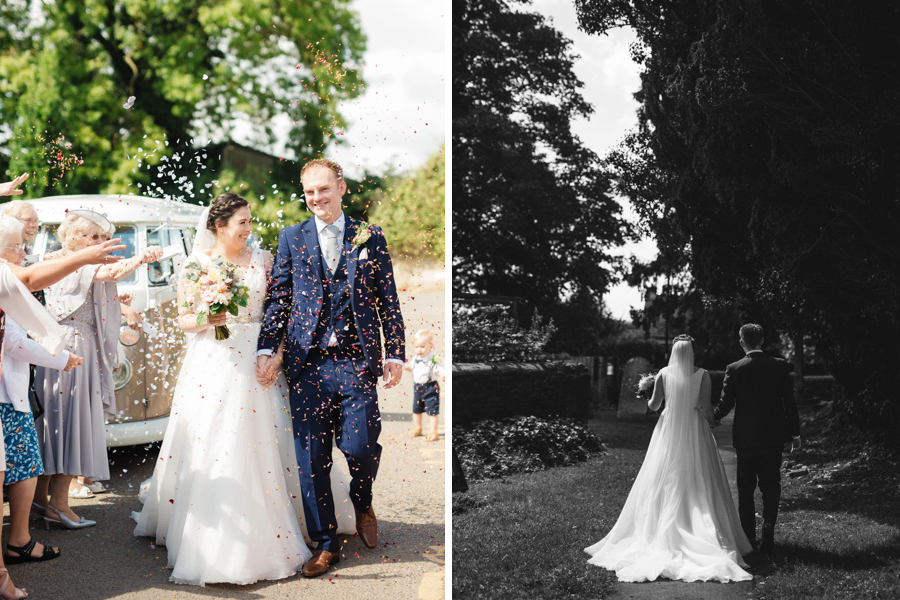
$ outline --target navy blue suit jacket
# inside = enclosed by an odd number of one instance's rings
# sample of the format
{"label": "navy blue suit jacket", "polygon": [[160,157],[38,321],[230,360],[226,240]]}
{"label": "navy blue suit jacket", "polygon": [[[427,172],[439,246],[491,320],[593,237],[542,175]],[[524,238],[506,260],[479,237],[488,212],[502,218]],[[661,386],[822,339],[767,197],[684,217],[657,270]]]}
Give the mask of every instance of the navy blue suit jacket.
{"label": "navy blue suit jacket", "polygon": [[[284,228],[280,234],[264,308],[264,318],[258,342],[258,349],[276,350],[285,335],[284,370],[289,381],[294,381],[300,374],[310,350],[323,305],[323,261],[314,220],[310,218],[298,224]],[[378,378],[383,372],[383,358],[405,359],[405,332],[391,262],[383,232],[376,226],[370,226],[371,236],[360,248],[354,247],[352,241],[359,229],[360,221],[345,214],[343,247],[352,294],[351,301],[355,324],[366,360],[373,374]],[[381,330],[384,334],[384,356],[382,352]],[[364,248],[368,256],[363,260],[359,260]]]}

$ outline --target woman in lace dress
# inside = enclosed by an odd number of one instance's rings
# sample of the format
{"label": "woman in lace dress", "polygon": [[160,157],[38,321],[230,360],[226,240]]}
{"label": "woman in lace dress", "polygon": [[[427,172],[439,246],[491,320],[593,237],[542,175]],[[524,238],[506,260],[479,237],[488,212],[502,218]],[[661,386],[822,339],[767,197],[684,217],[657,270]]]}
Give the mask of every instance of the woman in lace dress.
{"label": "woman in lace dress", "polygon": [[[187,298],[187,279],[183,270],[179,283],[179,327],[191,334],[174,395],[171,416],[143,509],[136,519],[135,536],[151,536],[167,547],[171,581],[188,584],[223,583],[249,584],[259,580],[274,580],[290,576],[312,555],[304,540],[301,493],[297,476],[286,390],[283,380],[269,387],[260,386],[255,377],[256,350],[268,275],[272,265],[271,253],[246,246],[251,230],[251,213],[247,202],[237,194],[221,194],[201,216],[195,248],[185,264],[197,263],[202,269],[218,256],[242,269],[243,284],[249,287],[249,302],[236,316],[211,316],[200,326]],[[333,470],[339,517],[339,531],[354,532],[355,524],[347,480]],[[226,323],[231,336],[217,341],[213,327]]]}

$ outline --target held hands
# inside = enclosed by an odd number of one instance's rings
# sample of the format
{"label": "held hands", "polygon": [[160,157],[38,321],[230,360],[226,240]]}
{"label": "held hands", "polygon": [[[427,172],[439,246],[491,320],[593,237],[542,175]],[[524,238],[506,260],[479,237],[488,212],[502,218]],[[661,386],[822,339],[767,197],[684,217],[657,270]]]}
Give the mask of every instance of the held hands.
{"label": "held hands", "polygon": [[713,415],[706,411],[702,405],[698,405],[694,408],[700,413],[700,416],[705,420],[706,420],[710,427],[713,428],[719,425],[721,423],[714,419]]}
{"label": "held hands", "polygon": [[82,364],[84,359],[70,352],[69,354],[67,363],[63,370],[65,371],[69,371]]}
{"label": "held hands", "polygon": [[383,377],[384,385],[384,389],[389,389],[397,385],[401,381],[403,370],[403,366],[397,363],[391,362],[387,362],[384,366],[384,373]]}
{"label": "held hands", "polygon": [[257,358],[256,377],[259,384],[266,386],[271,385],[275,380],[280,363],[280,359],[269,355],[259,355]]}

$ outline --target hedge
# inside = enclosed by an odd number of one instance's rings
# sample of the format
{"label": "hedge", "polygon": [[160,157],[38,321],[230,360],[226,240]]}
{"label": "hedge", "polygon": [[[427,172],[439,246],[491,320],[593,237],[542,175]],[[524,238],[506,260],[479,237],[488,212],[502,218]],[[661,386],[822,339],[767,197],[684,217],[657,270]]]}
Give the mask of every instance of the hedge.
{"label": "hedge", "polygon": [[518,415],[545,417],[562,416],[585,422],[588,417],[590,397],[590,377],[586,366],[577,363],[561,361],[549,361],[540,363],[456,363],[453,368],[453,425],[472,423],[488,419],[497,420]]}

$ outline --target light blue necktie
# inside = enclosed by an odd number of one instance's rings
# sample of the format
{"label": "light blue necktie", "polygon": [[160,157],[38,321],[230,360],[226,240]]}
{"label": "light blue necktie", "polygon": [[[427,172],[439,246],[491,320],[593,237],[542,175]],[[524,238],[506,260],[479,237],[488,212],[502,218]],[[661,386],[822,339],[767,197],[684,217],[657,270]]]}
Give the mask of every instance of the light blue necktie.
{"label": "light blue necktie", "polygon": [[339,261],[340,255],[340,249],[338,241],[340,230],[336,225],[329,225],[324,228],[325,234],[325,242],[322,250],[326,265],[328,269],[329,275],[333,275]]}

